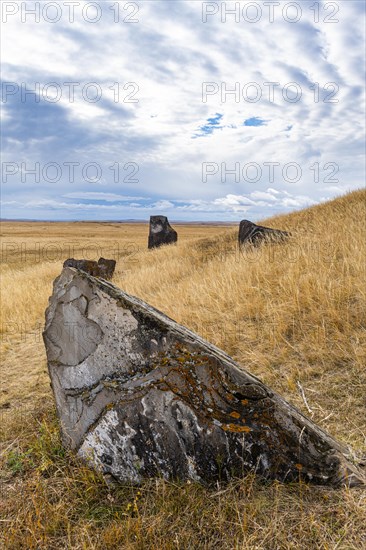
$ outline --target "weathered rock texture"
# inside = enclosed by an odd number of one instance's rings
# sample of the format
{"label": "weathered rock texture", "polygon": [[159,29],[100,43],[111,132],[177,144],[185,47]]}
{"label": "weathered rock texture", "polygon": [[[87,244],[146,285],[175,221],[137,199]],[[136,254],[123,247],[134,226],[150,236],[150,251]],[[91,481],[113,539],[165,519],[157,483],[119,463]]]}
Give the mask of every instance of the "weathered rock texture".
{"label": "weathered rock texture", "polygon": [[49,369],[65,446],[72,448],[93,466],[121,481],[140,482],[144,476],[162,476],[167,479],[188,479],[210,482],[229,479],[253,471],[264,477],[288,481],[302,479],[316,483],[333,485],[362,483],[362,475],[347,457],[347,450],[256,378],[242,369],[225,353],[140,300],[125,293],[110,283],[71,268],[65,268],[54,284],[54,290],[47,310],[44,335]]}
{"label": "weathered rock texture", "polygon": [[148,242],[148,249],[159,247],[162,245],[171,244],[177,242],[178,237],[177,233],[170,225],[167,217],[163,216],[150,216],[150,228]]}
{"label": "weathered rock texture", "polygon": [[239,228],[239,236],[238,234],[239,245],[247,244],[259,245],[262,241],[266,239],[272,241],[283,241],[290,236],[290,233],[283,231],[269,228],[262,226],[257,225],[247,220],[241,220]]}
{"label": "weathered rock texture", "polygon": [[68,259],[64,262],[63,267],[72,267],[76,269],[84,271],[89,274],[96,277],[101,277],[108,280],[112,279],[114,272],[116,264],[116,260],[109,260],[101,257],[98,262],[90,260],[77,260],[73,258]]}

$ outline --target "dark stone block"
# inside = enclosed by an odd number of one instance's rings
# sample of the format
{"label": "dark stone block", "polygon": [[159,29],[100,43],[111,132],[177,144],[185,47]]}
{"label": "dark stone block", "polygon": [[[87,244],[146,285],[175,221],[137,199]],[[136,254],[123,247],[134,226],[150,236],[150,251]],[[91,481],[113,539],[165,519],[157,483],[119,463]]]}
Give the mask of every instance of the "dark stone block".
{"label": "dark stone block", "polygon": [[160,247],[160,246],[175,243],[177,242],[178,237],[177,233],[170,225],[167,217],[163,216],[150,216],[150,228],[148,242],[148,248],[150,249]]}
{"label": "dark stone block", "polygon": [[257,246],[264,240],[269,240],[275,242],[280,242],[286,240],[290,235],[290,233],[285,231],[274,229],[268,228],[263,226],[257,225],[252,222],[248,220],[241,220],[239,228],[239,233],[238,237],[239,245],[247,244],[251,244]]}
{"label": "dark stone block", "polygon": [[112,279],[115,270],[116,262],[115,260],[111,259],[106,259],[102,257],[98,260],[98,265],[100,272],[100,277],[101,277],[108,280]]}

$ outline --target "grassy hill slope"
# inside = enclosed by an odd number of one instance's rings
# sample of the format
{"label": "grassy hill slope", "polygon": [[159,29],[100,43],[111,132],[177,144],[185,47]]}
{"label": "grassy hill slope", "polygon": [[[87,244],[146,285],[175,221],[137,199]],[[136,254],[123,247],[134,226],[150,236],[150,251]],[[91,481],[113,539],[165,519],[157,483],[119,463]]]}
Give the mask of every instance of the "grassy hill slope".
{"label": "grassy hill slope", "polygon": [[76,257],[86,256],[96,260],[100,254],[110,258],[117,249],[120,257],[114,283],[130,293],[135,294],[220,347],[358,454],[365,454],[366,401],[366,299],[366,191],[357,191],[327,203],[266,221],[268,225],[291,231],[293,237],[285,244],[263,246],[257,250],[237,251],[237,228],[181,226],[178,245],[146,251],[146,226],[107,224],[37,224],[3,224],[7,251],[3,268],[2,366],[0,399],[2,462],[1,466],[3,547],[14,549],[99,548],[154,548],[327,549],[358,549],[366,546],[366,496],[364,490],[331,490],[303,485],[260,484],[253,476],[211,490],[194,484],[175,484],[157,480],[146,481],[141,488],[111,487],[61,448],[41,336],[44,312],[54,279],[71,249]]}

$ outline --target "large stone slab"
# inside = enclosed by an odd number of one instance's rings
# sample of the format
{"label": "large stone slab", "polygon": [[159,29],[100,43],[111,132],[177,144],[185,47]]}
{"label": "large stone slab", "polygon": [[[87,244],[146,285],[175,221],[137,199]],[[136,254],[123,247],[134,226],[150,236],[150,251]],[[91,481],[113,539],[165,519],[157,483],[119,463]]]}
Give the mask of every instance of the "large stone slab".
{"label": "large stone slab", "polygon": [[169,244],[176,243],[178,237],[177,233],[170,225],[167,217],[158,215],[156,216],[150,216],[150,223],[148,243],[148,248],[150,249],[159,247],[163,245]]}
{"label": "large stone slab", "polygon": [[47,311],[44,335],[49,371],[61,426],[63,443],[96,468],[120,481],[139,482],[146,476],[161,476],[167,479],[190,479],[205,482],[230,479],[254,470],[261,477],[285,481],[304,480],[320,484],[337,485],[343,484],[354,485],[364,481],[361,471],[352,463],[345,448],[254,376],[240,367],[225,353],[139,299],[129,295],[110,283],[71,268],[66,268],[56,280]]}
{"label": "large stone slab", "polygon": [[238,237],[239,245],[250,244],[258,246],[263,240],[266,240],[278,242],[286,240],[290,235],[290,233],[282,230],[274,229],[263,226],[257,225],[252,222],[248,220],[242,220],[240,223]]}

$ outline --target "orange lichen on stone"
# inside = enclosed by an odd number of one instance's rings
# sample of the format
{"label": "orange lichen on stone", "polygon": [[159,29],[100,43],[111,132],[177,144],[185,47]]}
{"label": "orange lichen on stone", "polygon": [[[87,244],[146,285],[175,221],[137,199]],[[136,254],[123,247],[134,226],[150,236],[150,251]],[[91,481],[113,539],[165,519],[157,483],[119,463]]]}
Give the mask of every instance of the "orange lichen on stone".
{"label": "orange lichen on stone", "polygon": [[241,402],[243,405],[247,405],[248,403],[248,399],[242,399]]}
{"label": "orange lichen on stone", "polygon": [[226,424],[222,425],[222,429],[226,431],[239,432],[250,432],[251,430],[252,429],[248,426],[243,426],[234,424],[230,423],[232,424]]}
{"label": "orange lichen on stone", "polygon": [[230,416],[237,419],[240,418],[240,414],[236,411],[232,411],[230,414]]}
{"label": "orange lichen on stone", "polygon": [[295,466],[298,470],[302,470],[303,469],[303,465],[301,464],[295,464]]}

